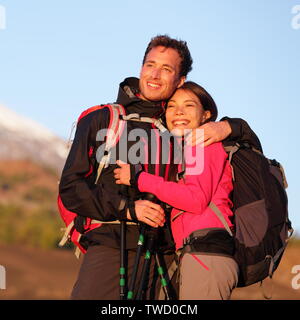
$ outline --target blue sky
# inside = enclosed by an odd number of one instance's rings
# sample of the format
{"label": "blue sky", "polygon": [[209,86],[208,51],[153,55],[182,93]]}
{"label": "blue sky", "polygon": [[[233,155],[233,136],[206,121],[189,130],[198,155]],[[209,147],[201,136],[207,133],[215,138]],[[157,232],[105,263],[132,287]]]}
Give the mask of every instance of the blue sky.
{"label": "blue sky", "polygon": [[260,138],[266,155],[281,162],[285,168],[289,186],[288,190],[290,215],[296,229],[300,231],[300,217],[296,198],[300,195],[299,141],[300,57],[300,15],[292,11],[300,0],[171,0],[146,2],[141,0],[99,1],[54,0],[50,1],[24,0],[0,0],[0,8],[5,9],[5,28],[0,28],[0,102],[10,108],[41,123],[62,137],[68,137],[72,123],[84,108],[97,104],[115,101],[119,84],[126,76],[138,76],[144,51],[151,37],[164,33],[187,41],[193,57],[194,63],[189,79],[200,83],[212,94],[219,108],[219,116],[241,117],[247,121]]}

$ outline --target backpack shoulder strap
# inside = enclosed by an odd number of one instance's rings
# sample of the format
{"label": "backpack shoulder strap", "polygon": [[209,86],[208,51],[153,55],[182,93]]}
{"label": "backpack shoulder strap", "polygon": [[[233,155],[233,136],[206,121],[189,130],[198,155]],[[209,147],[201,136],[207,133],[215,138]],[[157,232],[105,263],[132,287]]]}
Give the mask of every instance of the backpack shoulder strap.
{"label": "backpack shoulder strap", "polygon": [[232,180],[235,181],[234,168],[233,170],[232,162],[232,158],[234,154],[235,153],[239,150],[240,146],[237,142],[235,145],[229,146],[223,146],[223,147],[225,151],[228,155],[228,160],[231,168],[232,174]]}
{"label": "backpack shoulder strap", "polygon": [[95,183],[97,183],[103,169],[103,168],[107,166],[110,158],[110,152],[111,148],[115,146],[118,142],[122,133],[124,128],[125,122],[122,118],[126,115],[125,109],[122,105],[118,104],[108,104],[103,106],[108,108],[110,112],[110,117],[105,145],[104,154],[99,163]]}
{"label": "backpack shoulder strap", "polygon": [[233,236],[233,234],[229,226],[222,213],[216,205],[212,202],[211,203],[210,201],[209,206],[219,219],[222,223],[225,228],[230,235],[231,236]]}

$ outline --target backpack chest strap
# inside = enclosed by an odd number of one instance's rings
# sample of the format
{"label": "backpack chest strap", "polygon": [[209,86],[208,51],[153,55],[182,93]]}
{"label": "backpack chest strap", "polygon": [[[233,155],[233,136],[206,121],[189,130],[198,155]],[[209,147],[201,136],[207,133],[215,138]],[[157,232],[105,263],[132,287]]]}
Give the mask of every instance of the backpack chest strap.
{"label": "backpack chest strap", "polygon": [[154,124],[161,132],[166,132],[167,130],[160,119],[158,119],[147,117],[142,117],[137,113],[133,113],[128,115],[123,115],[121,118],[122,120],[129,121],[143,122],[150,123]]}

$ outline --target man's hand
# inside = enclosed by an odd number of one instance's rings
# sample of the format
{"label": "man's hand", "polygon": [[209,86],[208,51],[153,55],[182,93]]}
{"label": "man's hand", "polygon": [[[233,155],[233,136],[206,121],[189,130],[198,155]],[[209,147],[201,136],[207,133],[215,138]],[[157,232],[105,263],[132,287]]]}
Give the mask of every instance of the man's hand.
{"label": "man's hand", "polygon": [[[165,215],[164,211],[159,205],[147,200],[138,200],[136,201],[135,202],[135,210],[138,220],[147,224],[152,227],[161,227],[164,225],[165,221]],[[131,219],[130,214],[128,209],[127,213],[127,217],[130,221]]]}
{"label": "man's hand", "polygon": [[114,172],[114,177],[116,180],[116,184],[121,184],[130,186],[130,165],[122,162],[123,161],[117,160],[117,164],[120,168],[115,169]]}
{"label": "man's hand", "polygon": [[[199,144],[203,144],[204,147],[209,145],[213,143],[222,141],[228,137],[231,133],[231,128],[228,122],[226,121],[221,121],[217,122],[208,122],[197,128],[192,130],[192,132],[187,135],[186,140],[187,145],[195,146],[195,145]],[[204,131],[204,135],[197,135],[196,132],[197,129],[203,129]]]}

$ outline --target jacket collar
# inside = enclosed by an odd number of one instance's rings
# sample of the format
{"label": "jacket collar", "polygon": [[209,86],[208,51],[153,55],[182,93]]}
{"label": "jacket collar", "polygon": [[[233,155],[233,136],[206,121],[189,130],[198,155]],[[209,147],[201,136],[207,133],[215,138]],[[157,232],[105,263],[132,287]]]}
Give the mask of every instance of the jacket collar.
{"label": "jacket collar", "polygon": [[159,118],[165,111],[165,102],[163,101],[158,102],[154,102],[143,100],[138,97],[139,91],[139,79],[134,77],[130,77],[125,79],[120,85],[117,99],[116,103],[123,105],[126,109],[126,114],[135,113],[139,113],[141,116]]}

